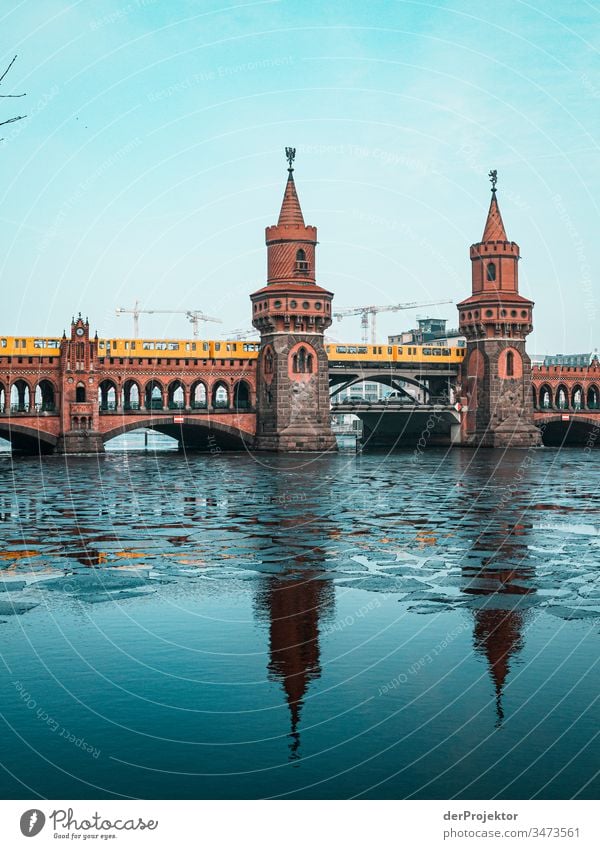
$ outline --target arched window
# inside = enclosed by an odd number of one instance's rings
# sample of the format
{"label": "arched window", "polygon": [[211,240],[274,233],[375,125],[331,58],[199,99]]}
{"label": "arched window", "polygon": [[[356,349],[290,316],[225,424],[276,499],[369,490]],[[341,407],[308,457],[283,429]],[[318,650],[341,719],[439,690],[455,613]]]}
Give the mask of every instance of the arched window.
{"label": "arched window", "polygon": [[508,377],[514,376],[514,354],[512,351],[508,351],[506,357],[506,373]]}
{"label": "arched window", "polygon": [[299,271],[305,272],[309,270],[309,264],[306,258],[306,254],[303,248],[299,248],[296,253],[296,269]]}
{"label": "arched window", "polygon": [[486,269],[487,273],[487,279],[490,283],[496,280],[496,267],[493,262],[489,262]]}
{"label": "arched window", "polygon": [[86,398],[86,394],[85,385],[81,383],[79,383],[76,388],[76,396],[75,398],[76,402],[81,403],[85,402]]}
{"label": "arched window", "polygon": [[292,361],[292,370],[296,373],[312,373],[313,369],[313,355],[309,353],[306,348],[301,346],[293,356]]}
{"label": "arched window", "polygon": [[540,390],[539,397],[539,404],[540,408],[545,409],[550,409],[552,406],[552,395],[550,387],[546,385],[543,385]]}
{"label": "arched window", "polygon": [[565,387],[561,386],[558,389],[556,398],[557,398],[556,404],[559,409],[567,409],[568,405],[568,396]]}
{"label": "arched window", "polygon": [[273,356],[271,348],[267,348],[265,352],[264,367],[264,371],[269,374],[273,372]]}

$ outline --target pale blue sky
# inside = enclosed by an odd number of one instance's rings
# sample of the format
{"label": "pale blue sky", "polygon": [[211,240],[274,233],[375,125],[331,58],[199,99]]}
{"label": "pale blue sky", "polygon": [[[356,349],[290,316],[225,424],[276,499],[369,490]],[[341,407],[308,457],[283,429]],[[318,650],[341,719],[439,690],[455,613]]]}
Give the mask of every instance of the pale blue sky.
{"label": "pale blue sky", "polygon": [[[286,175],[283,147],[295,145],[297,186],[307,222],[319,226],[318,282],[336,292],[336,307],[465,297],[470,290],[469,245],[480,238],[489,201],[488,169],[499,169],[499,202],[509,236],[521,245],[521,291],[537,302],[531,353],[579,351],[599,346],[598,238],[600,71],[600,10],[597,4],[556,0],[529,2],[319,2],[315,0],[266,0],[228,5],[224,0],[101,0],[69,3],[59,0],[4,1],[0,10],[3,58],[20,57],[3,86],[4,93],[26,91],[26,99],[0,101],[3,117],[22,109],[29,119],[2,129],[1,333],[58,334],[79,309],[103,335],[131,335],[131,320],[114,316],[114,308],[140,300],[146,308],[200,309],[223,318],[223,326],[207,325],[205,336],[250,326],[249,293],[265,281],[264,227],[276,221]],[[142,335],[185,336],[190,327],[181,315],[142,319]],[[380,336],[414,324],[414,312],[379,316]],[[348,341],[359,338],[359,319],[348,319],[331,330]],[[456,309],[450,305],[432,310],[455,323]]]}

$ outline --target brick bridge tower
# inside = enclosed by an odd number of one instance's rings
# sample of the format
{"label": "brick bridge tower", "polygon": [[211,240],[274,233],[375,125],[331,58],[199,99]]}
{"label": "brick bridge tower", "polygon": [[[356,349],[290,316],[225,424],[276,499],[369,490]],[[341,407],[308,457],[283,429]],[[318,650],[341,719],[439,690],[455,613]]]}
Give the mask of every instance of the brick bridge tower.
{"label": "brick bridge tower", "polygon": [[497,171],[491,171],[492,197],[482,240],[470,247],[472,270],[472,295],[458,305],[460,330],[467,338],[467,351],[461,375],[462,391],[468,409],[462,423],[462,443],[493,447],[508,446],[522,447],[541,444],[541,434],[534,424],[531,382],[531,363],[525,348],[525,338],[532,330],[533,302],[520,295],[518,289],[519,246],[507,238],[496,196]]}
{"label": "brick bridge tower", "polygon": [[335,451],[336,442],[331,430],[328,363],[324,345],[324,332],[332,323],[331,307],[333,294],[316,284],[315,267],[316,228],[305,224],[293,177],[294,148],[285,148],[289,166],[283,201],[277,225],[265,228],[268,262],[267,285],[251,295],[253,324],[261,334],[261,345],[257,365],[257,421],[255,447],[259,450],[286,451]]}
{"label": "brick bridge tower", "polygon": [[98,401],[98,384],[94,368],[95,360],[96,340],[90,340],[88,319],[84,321],[80,312],[78,317],[72,319],[69,338],[64,335],[61,344],[61,377],[60,396],[62,400],[60,407],[61,424],[59,437],[55,452],[69,454],[102,453],[104,449],[102,437],[99,432]]}

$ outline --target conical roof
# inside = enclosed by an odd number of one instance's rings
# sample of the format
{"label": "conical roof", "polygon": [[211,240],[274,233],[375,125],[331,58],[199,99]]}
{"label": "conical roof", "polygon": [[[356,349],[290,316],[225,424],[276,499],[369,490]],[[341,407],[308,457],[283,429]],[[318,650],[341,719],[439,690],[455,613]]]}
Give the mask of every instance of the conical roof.
{"label": "conical roof", "polygon": [[305,226],[304,220],[293,177],[293,172],[290,168],[289,173],[277,226]]}
{"label": "conical roof", "polygon": [[500,241],[508,241],[502,218],[498,204],[495,191],[493,191],[489,210],[481,242]]}

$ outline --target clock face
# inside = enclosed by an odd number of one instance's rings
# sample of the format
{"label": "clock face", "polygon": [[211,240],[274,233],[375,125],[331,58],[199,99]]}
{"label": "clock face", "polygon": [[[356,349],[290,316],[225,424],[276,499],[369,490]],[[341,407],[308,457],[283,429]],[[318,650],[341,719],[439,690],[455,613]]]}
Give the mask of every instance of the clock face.
{"label": "clock face", "polygon": [[77,327],[76,334],[78,336],[83,336],[84,332],[83,328],[79,327],[78,329]]}

